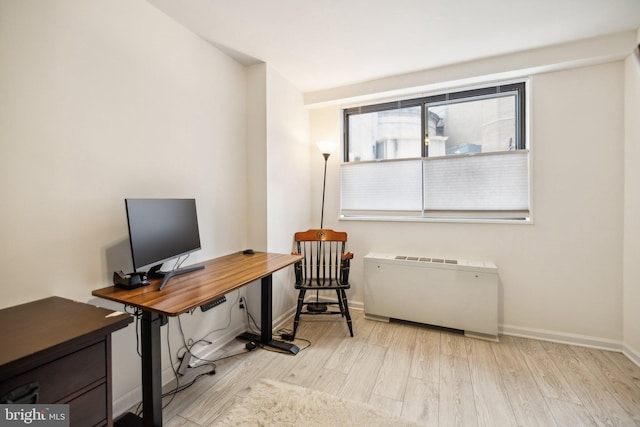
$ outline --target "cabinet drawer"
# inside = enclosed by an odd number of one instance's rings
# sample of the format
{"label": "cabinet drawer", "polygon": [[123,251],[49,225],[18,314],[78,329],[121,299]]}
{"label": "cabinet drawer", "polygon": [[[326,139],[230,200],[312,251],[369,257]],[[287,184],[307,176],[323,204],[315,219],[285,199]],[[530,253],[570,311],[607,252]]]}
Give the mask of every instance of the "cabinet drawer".
{"label": "cabinet drawer", "polygon": [[17,375],[0,384],[0,397],[26,384],[38,382],[40,388],[38,403],[58,403],[67,396],[101,379],[106,377],[106,365],[105,356],[106,352],[105,341],[95,344],[77,351],[46,364]]}
{"label": "cabinet drawer", "polygon": [[107,426],[107,410],[106,406],[107,398],[106,384],[104,383],[96,387],[68,402],[70,415],[70,427]]}

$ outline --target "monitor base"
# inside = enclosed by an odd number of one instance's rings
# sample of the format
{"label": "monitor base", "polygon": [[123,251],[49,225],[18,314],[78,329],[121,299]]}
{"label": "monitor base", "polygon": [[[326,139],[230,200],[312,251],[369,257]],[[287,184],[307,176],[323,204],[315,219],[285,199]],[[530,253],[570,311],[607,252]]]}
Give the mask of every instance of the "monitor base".
{"label": "monitor base", "polygon": [[153,266],[149,271],[147,275],[148,278],[161,278],[163,279],[158,290],[162,290],[168,281],[171,277],[179,275],[188,273],[199,270],[204,269],[204,266],[200,266],[188,267],[183,268],[169,271],[166,272],[160,271],[162,264],[158,264],[160,265]]}

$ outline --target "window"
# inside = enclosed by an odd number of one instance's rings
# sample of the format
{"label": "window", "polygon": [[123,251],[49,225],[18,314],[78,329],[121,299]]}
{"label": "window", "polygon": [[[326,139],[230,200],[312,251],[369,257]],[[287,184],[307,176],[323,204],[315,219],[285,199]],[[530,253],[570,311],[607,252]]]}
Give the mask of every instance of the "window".
{"label": "window", "polygon": [[375,106],[373,111],[364,110],[349,115],[348,128],[349,142],[348,161],[359,161],[421,157],[422,123],[422,106],[418,104],[414,106],[398,106],[394,103],[381,106]]}
{"label": "window", "polygon": [[382,104],[344,109],[344,162],[341,166],[341,217],[489,218],[498,219],[525,219],[529,217],[529,157],[525,139],[525,83],[517,83]]}

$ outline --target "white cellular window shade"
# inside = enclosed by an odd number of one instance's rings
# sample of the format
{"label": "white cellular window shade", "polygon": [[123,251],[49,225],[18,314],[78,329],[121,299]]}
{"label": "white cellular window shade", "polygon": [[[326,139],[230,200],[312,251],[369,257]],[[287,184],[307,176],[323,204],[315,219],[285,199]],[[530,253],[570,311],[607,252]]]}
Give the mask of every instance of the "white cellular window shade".
{"label": "white cellular window shade", "polygon": [[421,216],[423,208],[422,202],[423,188],[423,170],[422,159],[414,159],[412,160],[399,160],[347,163],[341,165],[340,175],[341,185],[341,212],[343,216],[376,214],[375,215],[405,216]]}
{"label": "white cellular window shade", "polygon": [[368,162],[345,163],[341,165],[341,217],[360,217],[365,216],[488,219],[521,219],[529,217],[529,150],[512,151],[459,156]]}
{"label": "white cellular window shade", "polygon": [[426,216],[440,216],[447,212],[465,212],[467,217],[521,218],[529,216],[529,167],[528,149],[466,156],[456,156],[424,159],[424,203]]}

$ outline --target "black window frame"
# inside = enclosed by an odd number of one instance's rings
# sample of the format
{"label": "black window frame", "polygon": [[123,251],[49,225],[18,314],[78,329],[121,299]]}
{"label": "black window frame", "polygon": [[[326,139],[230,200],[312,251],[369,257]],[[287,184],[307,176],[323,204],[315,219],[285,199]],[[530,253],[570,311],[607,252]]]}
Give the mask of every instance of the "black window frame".
{"label": "black window frame", "polygon": [[343,110],[343,162],[349,162],[349,118],[353,115],[420,106],[421,110],[421,148],[421,157],[428,157],[428,145],[424,143],[429,136],[427,132],[428,126],[427,112],[429,104],[440,103],[450,101],[469,99],[491,95],[497,95],[501,93],[516,92],[516,135],[515,150],[527,149],[526,132],[526,97],[525,82],[517,82],[452,92],[405,100],[347,108]]}

